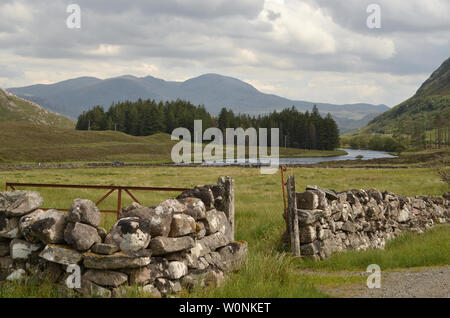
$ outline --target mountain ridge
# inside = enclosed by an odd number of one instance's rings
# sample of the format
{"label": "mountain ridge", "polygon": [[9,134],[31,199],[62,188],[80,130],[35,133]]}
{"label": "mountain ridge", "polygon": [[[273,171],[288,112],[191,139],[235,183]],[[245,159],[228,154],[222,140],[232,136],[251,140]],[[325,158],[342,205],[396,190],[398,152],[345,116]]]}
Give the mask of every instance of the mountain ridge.
{"label": "mountain ridge", "polygon": [[[331,113],[334,118],[342,121],[352,121],[352,129],[357,129],[367,123],[366,116],[382,113],[390,108],[385,105],[374,105],[362,103],[335,105],[335,104],[311,102],[299,100],[292,100],[272,94],[263,93],[250,84],[233,77],[212,73],[208,73],[182,81],[167,81],[152,76],[138,77],[131,75],[125,75],[104,79],[92,77],[80,77],[52,84],[40,84],[23,87],[8,88],[9,91],[19,96],[38,103],[51,110],[75,119],[83,112],[97,105],[107,108],[113,103],[126,100],[135,101],[139,99],[154,99],[158,101],[167,101],[179,99],[185,99],[196,105],[204,105],[211,114],[218,114],[223,107],[229,108],[238,113],[246,113],[254,115],[294,106],[300,111],[311,111],[313,105],[317,105],[321,114]],[[340,127],[345,133],[346,127]]]}

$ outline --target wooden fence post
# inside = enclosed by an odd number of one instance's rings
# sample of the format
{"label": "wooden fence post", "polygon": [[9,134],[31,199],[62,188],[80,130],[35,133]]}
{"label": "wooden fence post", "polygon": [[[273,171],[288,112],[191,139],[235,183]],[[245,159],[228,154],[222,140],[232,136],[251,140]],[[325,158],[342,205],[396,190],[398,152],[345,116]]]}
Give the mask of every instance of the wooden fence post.
{"label": "wooden fence post", "polygon": [[225,191],[224,196],[224,211],[227,217],[231,227],[230,236],[230,240],[235,241],[235,186],[234,181],[231,177],[227,176],[225,177],[219,177],[218,184],[223,186]]}
{"label": "wooden fence post", "polygon": [[288,208],[287,215],[288,219],[287,222],[288,222],[290,242],[291,252],[296,256],[301,256],[300,249],[300,241],[298,220],[297,207],[295,187],[295,178],[293,175],[288,177],[286,188],[287,186]]}

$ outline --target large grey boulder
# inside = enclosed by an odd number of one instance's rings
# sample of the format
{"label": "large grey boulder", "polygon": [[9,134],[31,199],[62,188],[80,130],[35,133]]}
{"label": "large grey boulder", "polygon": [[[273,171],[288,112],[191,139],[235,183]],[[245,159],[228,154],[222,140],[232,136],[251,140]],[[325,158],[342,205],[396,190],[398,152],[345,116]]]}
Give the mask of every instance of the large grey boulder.
{"label": "large grey boulder", "polygon": [[12,239],[21,237],[22,235],[19,229],[19,218],[15,217],[7,217],[5,213],[4,212],[0,212],[0,237],[5,238]]}
{"label": "large grey boulder", "polygon": [[136,251],[147,248],[150,242],[151,236],[151,228],[150,223],[148,220],[135,217],[129,217],[127,218],[119,219],[108,234],[105,239],[105,243],[110,244],[114,244],[119,247],[123,251]]}
{"label": "large grey boulder", "polygon": [[65,213],[55,210],[50,210],[46,211],[40,210],[36,210],[36,211],[21,218],[19,224],[20,229],[27,241],[34,243],[41,241],[45,244],[59,244],[64,243],[64,232],[66,225]]}
{"label": "large grey boulder", "polygon": [[151,259],[149,256],[141,257],[137,257],[131,256],[122,252],[118,252],[111,255],[101,255],[89,252],[85,252],[83,255],[83,263],[86,268],[98,269],[113,270],[117,269],[138,268],[143,267],[151,263]]}
{"label": "large grey boulder", "polygon": [[171,237],[178,237],[187,235],[196,232],[196,224],[195,220],[191,216],[184,214],[175,214],[172,218],[171,229],[169,235]]}
{"label": "large grey boulder", "polygon": [[120,272],[107,270],[103,270],[89,269],[83,274],[83,278],[103,287],[117,287],[127,282],[129,277],[125,274]]}
{"label": "large grey boulder", "polygon": [[75,250],[74,250],[67,246],[63,245],[59,245],[49,244],[44,249],[39,255],[39,257],[51,262],[60,264],[64,265],[79,264],[82,259],[82,254]]}
{"label": "large grey boulder", "polygon": [[30,243],[26,241],[18,239],[13,239],[10,244],[10,256],[11,256],[13,260],[17,261],[18,260],[23,260],[21,261],[27,260],[30,258],[32,254],[40,250],[43,246],[39,244]]}
{"label": "large grey boulder", "polygon": [[84,251],[88,250],[96,243],[101,243],[101,239],[95,227],[85,224],[77,222],[78,223],[69,223],[66,228],[64,234],[64,238],[67,244],[68,244],[75,249],[79,251]]}
{"label": "large grey boulder", "polygon": [[100,223],[101,219],[101,214],[99,210],[96,205],[92,201],[84,199],[75,199],[72,204],[70,208],[69,207],[68,221],[73,223],[77,222],[84,223],[90,225],[94,227],[98,227]]}
{"label": "large grey boulder", "polygon": [[194,240],[190,237],[186,236],[184,237],[173,238],[165,237],[157,237],[152,239],[150,243],[150,248],[153,255],[163,255],[189,249],[195,246]]}
{"label": "large grey boulder", "polygon": [[39,193],[34,191],[28,191],[17,190],[9,192],[0,192],[0,212],[4,212],[7,216],[14,217],[19,217],[29,213],[35,210],[40,207],[44,203],[43,199]]}
{"label": "large grey boulder", "polygon": [[199,199],[199,198],[190,197],[183,199],[179,201],[185,205],[186,209],[183,213],[188,215],[192,217],[196,220],[204,219],[206,216],[206,207],[202,200]]}

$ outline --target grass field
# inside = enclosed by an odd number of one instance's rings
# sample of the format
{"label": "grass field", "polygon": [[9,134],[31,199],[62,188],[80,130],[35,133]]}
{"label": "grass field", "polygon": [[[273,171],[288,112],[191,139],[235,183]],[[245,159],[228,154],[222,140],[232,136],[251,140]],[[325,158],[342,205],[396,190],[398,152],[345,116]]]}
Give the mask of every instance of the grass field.
{"label": "grass field", "polygon": [[[442,226],[421,236],[408,234],[390,243],[385,251],[372,251],[350,252],[337,255],[326,261],[313,263],[293,258],[282,249],[281,236],[285,228],[282,217],[283,207],[279,173],[272,175],[260,175],[259,169],[243,168],[197,168],[154,167],[150,168],[119,168],[0,171],[0,185],[6,182],[59,183],[147,186],[171,186],[190,187],[200,184],[215,183],[218,176],[227,175],[232,176],[236,183],[236,239],[249,241],[249,258],[248,265],[228,280],[223,287],[218,289],[197,291],[190,295],[196,297],[327,297],[316,288],[323,285],[339,286],[343,284],[359,282],[365,283],[364,277],[359,276],[337,277],[330,275],[305,275],[300,269],[332,271],[339,270],[356,270],[364,272],[368,265],[374,263],[380,264],[383,269],[404,268],[414,266],[430,266],[450,263],[450,226]],[[295,168],[287,171],[296,175],[297,191],[302,191],[307,184],[315,184],[339,191],[356,188],[376,188],[406,195],[440,195],[449,190],[447,185],[441,181],[436,173],[430,169],[337,169]],[[88,192],[81,190],[55,190],[41,189],[47,207],[68,208],[73,200],[79,197],[97,200],[105,193],[101,191]],[[50,297],[55,292],[50,288],[43,288],[41,293],[32,288],[4,286],[0,291],[0,297],[41,295]],[[146,205],[153,205],[178,194],[176,193],[136,192],[135,195]],[[116,197],[112,196],[99,207],[106,209],[115,209]],[[102,221],[104,227],[109,228],[115,221],[115,216],[105,214]],[[125,197],[124,205],[131,203],[131,199]],[[140,296],[131,290],[129,296]]]}
{"label": "grass field", "polygon": [[[15,163],[74,162],[108,162],[115,161],[159,163],[172,163],[171,154],[172,148],[178,141],[172,141],[170,135],[162,133],[146,136],[138,137],[119,132],[109,131],[83,131],[72,129],[65,129],[40,125],[35,125],[25,122],[6,122],[0,121],[0,163]],[[316,157],[346,155],[346,151],[336,150],[325,151],[288,148],[280,148],[280,157]]]}

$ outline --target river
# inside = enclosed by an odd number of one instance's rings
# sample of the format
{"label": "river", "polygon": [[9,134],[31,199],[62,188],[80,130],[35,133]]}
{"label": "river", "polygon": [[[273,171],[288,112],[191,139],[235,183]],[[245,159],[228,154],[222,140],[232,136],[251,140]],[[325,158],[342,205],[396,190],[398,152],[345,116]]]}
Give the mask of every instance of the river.
{"label": "river", "polygon": [[[396,156],[391,155],[387,152],[370,150],[341,149],[341,150],[347,151],[347,155],[327,157],[314,157],[294,158],[296,157],[288,158],[279,158],[279,165],[306,164],[313,164],[321,162],[332,161],[353,160],[357,160],[359,156],[364,156],[359,160],[366,160],[384,158],[395,158]],[[248,160],[226,160],[226,165],[242,165],[249,164]],[[208,166],[221,166],[225,163],[208,162],[204,162],[203,165]],[[268,160],[261,159],[257,164],[268,164]]]}

